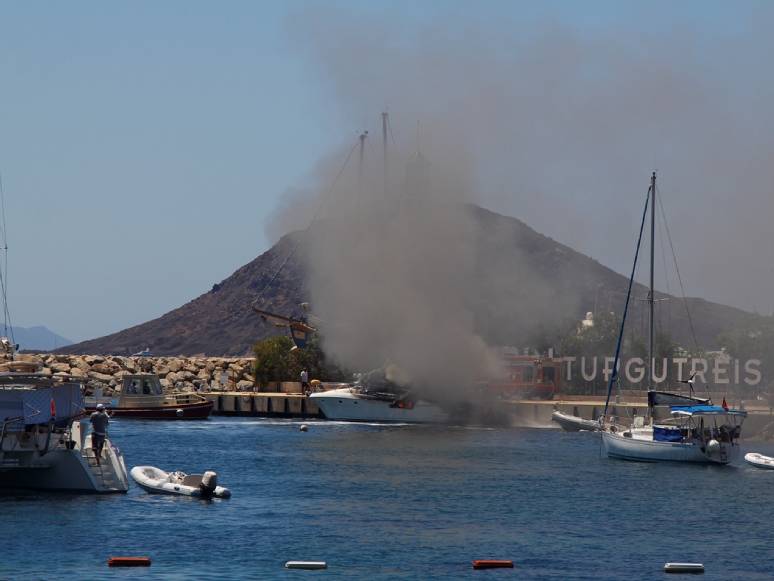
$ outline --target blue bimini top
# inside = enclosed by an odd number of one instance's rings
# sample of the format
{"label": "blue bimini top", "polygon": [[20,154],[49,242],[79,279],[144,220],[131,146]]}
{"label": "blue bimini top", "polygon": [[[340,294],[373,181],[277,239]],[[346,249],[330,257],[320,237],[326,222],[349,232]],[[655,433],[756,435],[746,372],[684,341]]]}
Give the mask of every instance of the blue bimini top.
{"label": "blue bimini top", "polygon": [[726,409],[720,406],[710,405],[696,405],[694,406],[673,406],[670,408],[672,415],[685,415],[689,416],[696,415],[731,415],[746,416],[748,412],[734,409]]}

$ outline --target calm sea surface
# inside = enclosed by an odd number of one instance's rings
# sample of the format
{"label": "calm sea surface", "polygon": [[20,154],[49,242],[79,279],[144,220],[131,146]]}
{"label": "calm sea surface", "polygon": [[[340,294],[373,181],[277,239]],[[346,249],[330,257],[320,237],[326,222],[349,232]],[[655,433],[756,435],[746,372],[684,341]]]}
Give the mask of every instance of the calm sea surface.
{"label": "calm sea surface", "polygon": [[[234,497],[210,502],[182,497],[149,495],[133,484],[127,495],[89,496],[34,494],[0,496],[0,578],[17,579],[193,579],[345,578],[352,579],[664,579],[663,564],[668,561],[694,561],[706,564],[704,579],[771,579],[774,574],[774,473],[739,464],[729,467],[629,463],[600,457],[599,438],[592,434],[533,429],[479,429],[308,422],[309,432],[299,432],[299,421],[216,419],[193,423],[114,420],[110,434],[124,453],[128,467],[145,464],[191,472],[214,469]],[[108,569],[106,560],[109,555],[149,555],[154,561],[149,569]],[[513,559],[513,570],[473,571],[470,561],[483,558]],[[326,560],[327,571],[285,571],[285,560]],[[749,444],[744,448],[774,455],[771,444]]]}

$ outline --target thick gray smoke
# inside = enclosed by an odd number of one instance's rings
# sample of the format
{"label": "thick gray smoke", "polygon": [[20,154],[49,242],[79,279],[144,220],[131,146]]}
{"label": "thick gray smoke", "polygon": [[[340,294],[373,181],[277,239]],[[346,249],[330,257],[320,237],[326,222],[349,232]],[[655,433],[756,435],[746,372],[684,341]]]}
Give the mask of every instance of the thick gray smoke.
{"label": "thick gray smoke", "polygon": [[445,394],[458,393],[495,371],[496,360],[476,331],[472,308],[476,285],[475,229],[464,201],[471,189],[464,158],[457,158],[452,148],[443,153],[428,137],[425,146],[437,153],[430,162],[421,151],[390,150],[388,167],[394,167],[385,183],[382,159],[369,154],[361,169],[358,151],[329,201],[325,201],[319,219],[308,233],[309,239],[305,245],[309,288],[315,311],[323,320],[325,349],[342,363],[354,369],[368,369],[388,364],[401,375],[391,379],[429,389],[442,388]]}
{"label": "thick gray smoke", "polygon": [[[327,6],[319,11],[307,5],[290,21],[289,34],[297,53],[309,63],[310,81],[322,87],[332,120],[339,119],[341,132],[370,129],[378,158],[378,112],[387,106],[392,114],[395,140],[404,153],[414,150],[417,120],[421,121],[420,139],[431,138],[422,150],[434,165],[451,156],[463,159],[472,195],[485,207],[520,218],[534,228],[624,273],[629,268],[642,198],[651,170],[656,170],[689,294],[768,314],[774,309],[770,291],[774,283],[771,255],[774,238],[769,222],[774,210],[774,112],[770,106],[774,85],[774,71],[766,60],[774,47],[765,23],[771,21],[771,8],[766,5],[739,7],[749,21],[746,28],[724,32],[702,30],[700,24],[659,28],[668,32],[640,32],[652,27],[646,22],[632,28],[598,27],[592,36],[555,24],[520,23],[493,6],[480,5],[468,12],[429,9],[425,23],[405,23],[398,7],[366,16]],[[648,21],[668,22],[671,14],[648,7]],[[289,223],[278,219],[269,233],[276,239]],[[309,188],[315,193],[330,183],[327,175]],[[659,286],[666,292],[664,274],[658,274]]]}
{"label": "thick gray smoke", "polygon": [[[687,31],[635,40],[612,33],[590,39],[558,27],[525,30],[497,24],[497,15],[466,21],[447,19],[402,33],[398,17],[358,18],[329,7],[317,12],[307,7],[293,19],[291,36],[311,66],[312,78],[328,90],[330,110],[339,114],[344,128],[360,123],[370,130],[362,179],[358,178],[356,151],[334,190],[326,194],[350,146],[328,154],[303,186],[286,196],[289,202],[272,217],[269,233],[275,238],[291,229],[305,228],[320,204],[319,227],[312,227],[310,288],[315,311],[332,325],[326,330],[328,345],[345,364],[362,369],[393,360],[418,382],[470,381],[490,366],[489,358],[471,314],[483,279],[492,287],[513,289],[513,279],[522,280],[523,297],[490,294],[492,313],[514,300],[533,300],[535,321],[549,318],[558,299],[518,257],[498,257],[499,264],[481,264],[477,237],[461,202],[472,201],[520,218],[537,229],[625,273],[628,269],[643,196],[651,169],[657,169],[689,293],[768,313],[774,274],[771,263],[774,168],[774,117],[765,98],[774,85],[770,68],[753,66],[771,47],[763,28],[754,29],[742,42],[720,49]],[[378,111],[387,105],[392,116],[389,188],[383,186]],[[426,161],[412,163],[418,149]]]}

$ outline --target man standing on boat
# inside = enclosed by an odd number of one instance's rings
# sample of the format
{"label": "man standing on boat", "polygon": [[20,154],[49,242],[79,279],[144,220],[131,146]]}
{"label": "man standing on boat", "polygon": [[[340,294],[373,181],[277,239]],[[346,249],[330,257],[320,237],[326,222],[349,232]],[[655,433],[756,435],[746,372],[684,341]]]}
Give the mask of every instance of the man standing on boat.
{"label": "man standing on boat", "polygon": [[96,411],[91,414],[90,419],[92,427],[92,446],[95,456],[97,465],[100,465],[100,459],[102,450],[105,442],[107,429],[109,422],[109,417],[102,403],[96,405]]}
{"label": "man standing on boat", "polygon": [[305,369],[301,371],[300,376],[301,381],[302,391],[305,395],[309,395],[309,386],[308,373]]}

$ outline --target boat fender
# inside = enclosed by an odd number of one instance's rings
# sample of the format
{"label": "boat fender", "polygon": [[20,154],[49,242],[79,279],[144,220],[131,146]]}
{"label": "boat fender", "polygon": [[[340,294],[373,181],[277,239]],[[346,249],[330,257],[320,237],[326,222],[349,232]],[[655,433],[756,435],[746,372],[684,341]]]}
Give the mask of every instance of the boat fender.
{"label": "boat fender", "polygon": [[212,471],[205,471],[200,484],[200,488],[202,496],[208,497],[213,495],[217,486],[217,476],[216,472]]}
{"label": "boat fender", "polygon": [[184,410],[180,408],[178,408],[175,413],[177,417],[182,417],[184,414]]}
{"label": "boat fender", "polygon": [[720,443],[715,439],[711,439],[707,444],[706,449],[708,454],[715,454],[719,452],[720,450]]}
{"label": "boat fender", "polygon": [[149,566],[151,565],[151,561],[150,557],[146,557],[109,557],[107,563],[109,567],[128,567]]}
{"label": "boat fender", "polygon": [[305,432],[308,431],[308,427],[306,424],[302,424],[299,429],[301,432]]}
{"label": "boat fender", "polygon": [[490,559],[488,560],[475,560],[472,562],[473,568],[478,570],[482,569],[505,568],[514,568],[513,561],[509,560],[496,560]]}
{"label": "boat fender", "polygon": [[667,573],[675,573],[680,574],[685,573],[704,574],[704,565],[700,563],[681,563],[675,562],[673,563],[666,563],[663,570]]}
{"label": "boat fender", "polygon": [[285,568],[290,569],[297,569],[318,570],[327,568],[327,563],[324,561],[287,561],[284,566]]}

